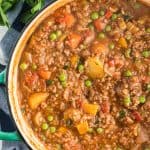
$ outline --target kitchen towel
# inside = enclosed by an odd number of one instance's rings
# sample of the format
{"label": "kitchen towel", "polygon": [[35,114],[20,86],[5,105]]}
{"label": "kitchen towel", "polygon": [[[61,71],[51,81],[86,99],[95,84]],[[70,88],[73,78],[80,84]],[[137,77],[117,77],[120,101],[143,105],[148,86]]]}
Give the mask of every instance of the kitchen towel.
{"label": "kitchen towel", "polygon": [[[9,30],[5,27],[0,27],[0,72],[7,66],[10,56],[10,55],[16,42],[21,32],[24,25],[20,23],[21,13],[25,11],[26,7],[21,0],[20,2],[15,8],[15,9],[8,13],[8,15],[10,22],[12,25],[12,26]],[[7,103],[7,99],[5,86],[1,86],[0,84],[0,129],[3,131],[7,131],[7,132],[16,130],[15,124],[13,122],[11,116],[10,118],[10,114]],[[29,147],[23,142],[14,142],[0,141],[0,150],[29,150]],[[52,0],[46,0],[45,5],[47,5],[52,2],[50,1]]]}

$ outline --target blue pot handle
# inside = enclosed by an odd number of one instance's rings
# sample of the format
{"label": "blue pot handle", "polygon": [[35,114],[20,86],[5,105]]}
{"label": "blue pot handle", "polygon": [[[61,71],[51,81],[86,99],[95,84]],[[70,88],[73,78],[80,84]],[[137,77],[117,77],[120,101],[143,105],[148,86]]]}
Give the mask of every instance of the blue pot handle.
{"label": "blue pot handle", "polygon": [[[16,132],[6,132],[0,131],[0,140],[14,141],[18,141],[22,139],[21,138],[19,134],[15,131]],[[6,69],[4,69],[0,74],[0,84],[1,84],[5,85],[6,81]]]}
{"label": "blue pot handle", "polygon": [[0,74],[0,84],[5,84],[6,80],[6,69],[4,69]]}
{"label": "blue pot handle", "polygon": [[20,135],[15,131],[16,132],[6,132],[0,131],[0,140],[13,141],[20,141],[21,139]]}

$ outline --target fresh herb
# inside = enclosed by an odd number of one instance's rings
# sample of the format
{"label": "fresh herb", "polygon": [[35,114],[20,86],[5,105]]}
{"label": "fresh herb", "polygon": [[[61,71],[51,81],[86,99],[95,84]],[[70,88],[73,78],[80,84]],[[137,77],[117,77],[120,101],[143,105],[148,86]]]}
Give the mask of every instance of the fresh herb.
{"label": "fresh herb", "polygon": [[25,0],[25,3],[29,6],[29,10],[25,12],[22,16],[21,22],[24,23],[26,23],[33,18],[36,13],[44,6],[45,0]]}
{"label": "fresh herb", "polygon": [[120,110],[119,115],[120,120],[121,119],[125,117],[126,115],[126,111],[124,110]]}
{"label": "fresh herb", "polygon": [[16,5],[19,1],[20,0],[0,0],[0,25],[4,26],[8,26],[9,28],[9,23],[7,15],[6,16],[7,11],[8,11]]}
{"label": "fresh herb", "polygon": [[[0,0],[0,24],[1,26],[5,26],[10,27],[9,21],[7,16],[7,12],[15,7],[20,1],[21,0]],[[27,23],[35,14],[37,12],[43,7],[45,0],[24,0],[24,4],[25,2],[29,8],[29,10],[28,10],[22,15],[21,20],[22,23]]]}

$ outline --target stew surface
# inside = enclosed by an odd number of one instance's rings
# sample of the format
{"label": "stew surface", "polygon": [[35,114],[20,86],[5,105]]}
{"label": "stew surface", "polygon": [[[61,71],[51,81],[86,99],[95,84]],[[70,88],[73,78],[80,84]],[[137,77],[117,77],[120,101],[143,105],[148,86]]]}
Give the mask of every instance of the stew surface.
{"label": "stew surface", "polygon": [[35,134],[45,145],[45,147],[51,150],[150,150],[150,18],[150,8],[146,7],[134,0],[79,0],[74,0],[56,11],[45,20],[36,30],[28,42],[22,56],[19,66],[19,86],[21,90],[21,94],[20,107],[25,118],[33,130]]}

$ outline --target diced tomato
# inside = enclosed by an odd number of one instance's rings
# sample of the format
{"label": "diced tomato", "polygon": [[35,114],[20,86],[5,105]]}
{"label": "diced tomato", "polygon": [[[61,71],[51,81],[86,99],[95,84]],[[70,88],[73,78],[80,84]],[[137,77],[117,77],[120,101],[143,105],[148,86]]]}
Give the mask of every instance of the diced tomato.
{"label": "diced tomato", "polygon": [[48,80],[50,78],[51,74],[51,72],[47,70],[40,69],[39,71],[38,69],[38,72],[39,76],[46,80]]}
{"label": "diced tomato", "polygon": [[112,16],[112,12],[109,10],[108,9],[105,15],[105,18],[108,19]]}
{"label": "diced tomato", "polygon": [[75,33],[71,33],[68,37],[68,41],[67,39],[66,43],[69,47],[73,48],[73,49],[78,47],[79,43],[80,43],[82,38],[81,37],[79,34]]}
{"label": "diced tomato", "polygon": [[132,116],[133,114],[133,117],[136,121],[141,122],[142,121],[142,117],[140,113],[137,111],[133,111]]}
{"label": "diced tomato", "polygon": [[69,27],[68,28],[72,26],[73,26],[73,25],[75,22],[75,18],[72,14],[68,13],[65,13],[57,15],[56,20],[56,22],[61,23],[59,24],[63,23],[67,26],[65,27]]}
{"label": "diced tomato", "polygon": [[113,59],[108,61],[108,64],[111,68],[112,67],[116,64],[115,63]]}
{"label": "diced tomato", "polygon": [[101,109],[103,113],[109,113],[110,111],[110,103],[107,101],[103,101],[101,105]]}
{"label": "diced tomato", "polygon": [[34,72],[33,74],[31,71],[27,71],[26,73],[25,71],[24,80],[25,78],[25,83],[29,86],[31,86],[35,84],[37,83],[35,82],[37,82],[39,77],[38,77],[37,73]]}
{"label": "diced tomato", "polygon": [[105,28],[106,24],[106,22],[105,24],[101,18],[98,18],[100,19],[96,19],[94,22],[94,25],[97,31],[101,31]]}

